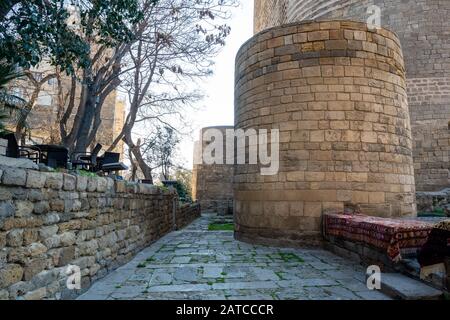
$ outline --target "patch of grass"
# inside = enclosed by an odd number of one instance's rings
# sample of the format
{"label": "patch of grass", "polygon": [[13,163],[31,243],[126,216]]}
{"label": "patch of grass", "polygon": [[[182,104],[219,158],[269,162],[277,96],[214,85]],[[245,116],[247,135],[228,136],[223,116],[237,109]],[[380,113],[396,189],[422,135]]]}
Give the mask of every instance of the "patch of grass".
{"label": "patch of grass", "polygon": [[226,276],[228,274],[225,272],[221,272],[222,277],[223,276]]}
{"label": "patch of grass", "polygon": [[153,262],[156,260],[152,257],[147,258],[145,261],[148,262]]}
{"label": "patch of grass", "polygon": [[122,286],[120,285],[116,285],[115,288],[118,289],[122,288]]}
{"label": "patch of grass", "polygon": [[222,223],[224,224],[211,223],[210,225],[209,223],[208,230],[211,231],[234,231],[234,224],[232,223]]}
{"label": "patch of grass", "polygon": [[445,211],[441,208],[437,208],[437,209],[431,212],[420,212],[418,213],[418,217],[446,217],[446,215]]}
{"label": "patch of grass", "polygon": [[89,171],[83,170],[77,170],[77,175],[88,177],[97,177],[99,176],[95,173]]}
{"label": "patch of grass", "polygon": [[275,272],[275,273],[280,279],[281,280],[285,280],[284,276],[283,278],[283,273],[281,272]]}
{"label": "patch of grass", "polygon": [[146,264],[142,262],[143,263],[139,263],[137,266],[137,268],[145,268],[146,266]]}
{"label": "patch of grass", "polygon": [[214,285],[213,284],[213,282],[209,281],[206,283],[210,286]]}
{"label": "patch of grass", "polygon": [[291,253],[286,253],[280,252],[279,255],[283,261],[288,262],[296,262],[303,263],[304,261],[304,260],[296,255],[297,254]]}

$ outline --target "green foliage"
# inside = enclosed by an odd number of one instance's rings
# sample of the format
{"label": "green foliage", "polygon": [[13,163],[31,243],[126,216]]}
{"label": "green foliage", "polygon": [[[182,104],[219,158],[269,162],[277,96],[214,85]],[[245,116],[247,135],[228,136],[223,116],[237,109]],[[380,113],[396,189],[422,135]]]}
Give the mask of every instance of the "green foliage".
{"label": "green foliage", "polygon": [[76,67],[86,68],[90,66],[91,45],[96,44],[105,44],[112,47],[122,42],[130,40],[133,36],[131,26],[142,18],[138,0],[118,0],[114,1],[104,0],[74,0],[70,12],[68,5],[64,1],[54,0],[24,0],[19,1],[0,24],[0,56],[6,59],[7,61],[25,68],[29,68],[36,65],[45,58],[50,58],[51,63],[70,74],[74,74]]}
{"label": "green foliage", "polygon": [[230,223],[219,224],[215,223],[212,223],[208,225],[208,230],[211,231],[234,231],[234,224]]}
{"label": "green foliage", "polygon": [[12,113],[17,112],[21,110],[21,105],[24,101],[20,98],[8,92],[8,83],[13,80],[21,76],[21,74],[16,71],[13,65],[12,65],[3,61],[0,64],[0,134],[6,133],[7,131],[4,124],[10,117]]}
{"label": "green foliage", "polygon": [[279,254],[282,260],[284,260],[286,262],[296,262],[303,263],[304,261],[304,260],[296,255],[297,254],[291,253],[286,253],[280,252]]}
{"label": "green foliage", "polygon": [[157,184],[159,185],[155,185],[162,191],[165,192],[169,191],[169,188],[161,184]]}
{"label": "green foliage", "polygon": [[177,190],[178,193],[181,201],[184,202],[192,202],[192,172],[191,170],[181,169],[177,169],[174,174],[175,180],[176,180],[178,185]]}
{"label": "green foliage", "polygon": [[187,202],[192,202],[192,200],[189,192],[186,185],[185,184],[178,181],[177,182],[174,186],[178,194],[180,201],[184,203]]}
{"label": "green foliage", "polygon": [[420,212],[418,213],[418,217],[446,217],[446,212],[441,208],[436,208],[434,211],[430,212]]}
{"label": "green foliage", "polygon": [[89,177],[98,177],[98,175],[96,173],[84,170],[76,170],[77,175]]}

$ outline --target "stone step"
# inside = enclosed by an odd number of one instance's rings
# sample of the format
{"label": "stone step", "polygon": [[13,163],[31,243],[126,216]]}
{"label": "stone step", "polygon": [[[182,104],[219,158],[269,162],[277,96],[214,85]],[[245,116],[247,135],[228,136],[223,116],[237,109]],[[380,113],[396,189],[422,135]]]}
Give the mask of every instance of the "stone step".
{"label": "stone step", "polygon": [[404,275],[397,273],[381,273],[381,292],[395,299],[410,300],[433,300],[438,299],[442,296],[443,292],[425,284],[423,282],[416,280]]}

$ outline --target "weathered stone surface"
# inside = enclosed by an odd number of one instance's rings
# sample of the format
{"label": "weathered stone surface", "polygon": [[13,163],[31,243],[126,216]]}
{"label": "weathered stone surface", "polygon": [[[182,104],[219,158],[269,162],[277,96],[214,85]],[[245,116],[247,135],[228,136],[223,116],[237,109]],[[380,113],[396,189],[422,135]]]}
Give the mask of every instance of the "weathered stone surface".
{"label": "weathered stone surface", "polygon": [[75,190],[77,184],[76,179],[78,179],[74,176],[69,174],[63,174],[64,182],[63,189],[67,191],[71,191]]}
{"label": "weathered stone surface", "polygon": [[[245,241],[279,245],[318,244],[321,240],[321,214],[329,210],[342,211],[348,206],[359,205],[363,213],[389,217],[415,216],[416,212],[414,194],[414,169],[412,155],[412,135],[409,123],[404,64],[400,42],[395,34],[382,28],[369,31],[366,24],[349,21],[328,21],[283,25],[256,35],[241,48],[236,59],[236,129],[257,130],[271,128],[279,130],[279,162],[272,158],[273,174],[265,176],[261,166],[235,165],[234,190],[236,237]],[[294,36],[306,33],[308,37],[291,52]],[[391,56],[387,53],[386,42],[390,44]],[[375,82],[380,90],[371,90]],[[345,33],[352,35],[351,40],[345,37]],[[364,70],[369,64],[371,72]],[[404,130],[392,130],[401,126]]]}
{"label": "weathered stone surface", "polygon": [[421,282],[400,274],[388,273],[383,273],[381,276],[381,291],[386,294],[390,296],[395,298],[399,298],[407,300],[430,299],[436,299],[442,296],[442,292],[425,284]]}
{"label": "weathered stone surface", "polygon": [[15,216],[18,217],[24,217],[28,216],[32,214],[34,208],[34,204],[32,202],[28,201],[16,201],[15,204]]}
{"label": "weathered stone surface", "polygon": [[34,259],[30,259],[24,267],[24,272],[23,279],[26,281],[30,280],[37,274],[44,270],[46,266],[46,259],[44,258],[32,258]]}
{"label": "weathered stone surface", "polygon": [[38,171],[27,170],[27,178],[26,187],[29,188],[43,188],[45,185],[46,179],[46,175]]}
{"label": "weathered stone surface", "polygon": [[97,191],[100,192],[105,192],[107,189],[108,183],[107,178],[98,178],[97,181]]}
{"label": "weathered stone surface", "polygon": [[8,264],[0,269],[0,288],[4,288],[21,280],[23,275],[23,270],[21,266],[17,264]]}
{"label": "weathered stone surface", "polygon": [[[174,193],[149,193],[150,188],[135,188],[130,194],[128,189],[122,194],[114,193],[114,183],[112,179],[102,178],[89,178],[77,180],[72,176],[56,172],[34,172],[23,171],[28,180],[22,186],[11,185],[12,176],[20,171],[14,171],[7,179],[8,184],[0,183],[0,231],[0,290],[7,288],[5,295],[11,299],[30,299],[53,298],[59,299],[65,296],[65,268],[70,264],[78,264],[81,268],[83,286],[87,287],[93,281],[102,277],[111,270],[116,268],[130,260],[137,251],[172,230],[173,204]],[[186,225],[200,214],[198,205],[176,207],[176,219],[179,226]],[[71,293],[72,298],[81,292]],[[90,180],[91,191],[87,191]],[[121,203],[116,209],[114,203]]]}
{"label": "weathered stone surface", "polygon": [[39,243],[33,243],[28,246],[28,251],[31,257],[39,256],[47,251],[47,249],[43,244]]}
{"label": "weathered stone surface", "polygon": [[[353,299],[390,299],[383,294],[370,295],[364,279],[365,268],[349,262],[321,249],[294,249],[267,247],[244,244],[233,239],[233,232],[208,231],[208,224],[215,220],[204,217],[197,220],[186,229],[171,234],[142,251],[129,263],[96,282],[80,299],[209,299],[223,295],[222,299],[238,300],[257,299],[291,299],[302,300],[325,299],[330,300]],[[341,282],[342,276],[338,272],[325,274],[321,270],[338,269],[340,273],[350,275]],[[180,254],[191,259],[187,262],[182,264],[173,258]],[[229,256],[228,260],[223,259],[224,255]],[[313,267],[318,265],[320,270]]]}
{"label": "weathered stone surface", "polygon": [[85,191],[87,188],[88,182],[88,178],[84,176],[77,176],[77,191]]}
{"label": "weathered stone surface", "polygon": [[7,245],[13,247],[18,247],[22,245],[23,241],[23,236],[24,230],[22,229],[17,229],[15,230],[11,230],[11,231],[7,233],[6,237]]}
{"label": "weathered stone surface", "polygon": [[51,225],[49,226],[41,227],[39,231],[40,238],[43,240],[50,237],[54,235],[58,232],[59,228],[57,225]]}
{"label": "weathered stone surface", "polygon": [[45,173],[46,177],[45,187],[59,190],[62,188],[63,184],[63,177],[62,173],[48,172],[49,173]]}
{"label": "weathered stone surface", "polygon": [[227,164],[226,154],[223,155],[223,164],[214,164],[212,165],[204,163],[201,153],[207,146],[209,142],[203,139],[204,134],[212,130],[219,132],[223,135],[223,143],[226,144],[226,134],[227,130],[234,130],[233,126],[222,126],[218,127],[210,127],[201,129],[199,141],[195,143],[194,154],[195,162],[193,168],[193,176],[192,197],[200,203],[203,212],[215,212],[221,215],[231,215],[233,212],[233,186],[234,164]]}
{"label": "weathered stone surface", "polygon": [[60,267],[65,266],[71,262],[74,259],[75,255],[75,246],[70,246],[72,247],[66,247],[52,250],[51,253],[49,250],[49,254],[53,257],[53,259],[55,266]]}
{"label": "weathered stone surface", "polygon": [[[22,158],[17,159],[0,155],[0,166],[11,167],[15,168],[30,169],[38,170],[39,167],[32,161],[28,159]],[[8,172],[9,169],[4,170]]]}
{"label": "weathered stone surface", "polygon": [[20,281],[10,286],[8,290],[9,292],[9,298],[11,299],[15,299],[19,296],[21,296],[34,289],[34,287],[32,283],[23,281]]}
{"label": "weathered stone surface", "polygon": [[34,208],[33,212],[36,214],[40,215],[49,212],[50,208],[49,202],[47,201],[41,201],[34,204]]}
{"label": "weathered stone surface", "polygon": [[[0,186],[0,201],[3,201],[8,200],[12,198],[12,194],[9,188],[5,187],[1,185]],[[1,180],[1,176],[0,178]]]}
{"label": "weathered stone surface", "polygon": [[6,218],[10,217],[14,215],[15,209],[11,201],[1,201],[0,204],[0,218]]}
{"label": "weathered stone surface", "polygon": [[31,229],[26,229],[24,230],[23,239],[23,244],[25,245],[29,245],[37,241],[39,236],[38,229],[34,228],[29,228]]}
{"label": "weathered stone surface", "polygon": [[[317,0],[314,5],[304,4],[308,1],[268,0],[257,0],[255,4],[255,14],[254,27],[256,32],[272,27],[289,23],[311,20],[346,19],[366,23],[368,17],[367,8],[374,4],[384,12],[381,21],[382,26],[396,33],[403,48],[407,75],[407,90],[413,142],[413,152],[416,188],[421,191],[436,191],[449,185],[448,155],[450,150],[448,123],[450,112],[450,99],[447,91],[450,81],[448,49],[450,42],[444,31],[448,27],[441,22],[446,20],[450,7],[450,2],[429,0],[405,0],[401,1],[381,0],[364,0],[358,1],[336,0]],[[376,34],[367,34],[358,30],[344,30],[343,36],[349,43],[349,49],[356,50],[363,48],[369,52],[386,55],[393,48],[393,43]],[[286,45],[292,42],[304,44],[307,40],[307,31],[313,31],[317,35],[323,33],[322,26],[334,26],[327,36],[335,42],[328,44],[336,46],[343,40],[335,23],[327,21],[310,26],[302,25],[301,30],[306,31],[292,37],[282,30],[277,30],[274,34],[277,38],[267,40],[268,44],[283,40]],[[265,50],[264,57],[270,59],[274,56]],[[384,130],[387,124],[378,125],[374,127]],[[320,47],[322,41],[316,41],[316,46]],[[267,35],[261,35],[265,40]],[[411,14],[405,15],[406,10]],[[416,28],[410,29],[411,24]],[[416,30],[421,30],[418,35]]]}
{"label": "weathered stone surface", "polygon": [[0,290],[0,300],[7,300],[9,298],[9,294],[7,290]]}
{"label": "weathered stone surface", "polygon": [[46,297],[47,293],[47,289],[45,288],[39,288],[39,289],[26,293],[23,297],[24,300],[40,300]]}
{"label": "weathered stone surface", "polygon": [[56,213],[48,213],[42,217],[45,225],[51,225],[59,222],[60,220],[60,216]]}
{"label": "weathered stone surface", "polygon": [[93,192],[97,190],[98,179],[92,177],[88,177],[87,191],[89,192]]}
{"label": "weathered stone surface", "polygon": [[5,170],[2,177],[2,182],[4,185],[17,186],[24,186],[26,183],[26,171],[22,169],[16,168],[10,168],[12,169]]}

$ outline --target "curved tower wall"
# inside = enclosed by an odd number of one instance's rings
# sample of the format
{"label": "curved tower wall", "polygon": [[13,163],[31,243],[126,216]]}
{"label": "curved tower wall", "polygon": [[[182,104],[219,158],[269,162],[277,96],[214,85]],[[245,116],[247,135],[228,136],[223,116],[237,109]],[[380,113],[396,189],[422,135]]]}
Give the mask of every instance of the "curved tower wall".
{"label": "curved tower wall", "polygon": [[235,165],[235,217],[237,238],[251,241],[273,243],[314,243],[320,239],[322,212],[328,209],[343,209],[347,205],[359,205],[366,213],[379,216],[395,217],[415,214],[414,180],[410,123],[406,93],[404,62],[399,40],[395,34],[384,29],[374,32],[368,31],[366,24],[347,21],[328,21],[285,25],[264,31],[256,35],[241,47],[236,59],[235,110],[235,129],[280,129],[280,166],[278,174],[271,176],[261,176],[258,166]]}
{"label": "curved tower wall", "polygon": [[[317,19],[348,19],[366,22],[371,14],[368,10],[370,5],[377,5],[381,10],[381,25],[397,33],[400,39],[404,54],[407,78],[407,88],[414,146],[413,151],[417,190],[423,191],[440,189],[449,186],[450,138],[449,128],[450,110],[450,1],[432,0],[255,0],[255,32],[281,24],[299,21]],[[277,14],[269,15],[270,10]],[[278,10],[272,7],[283,8]]]}

